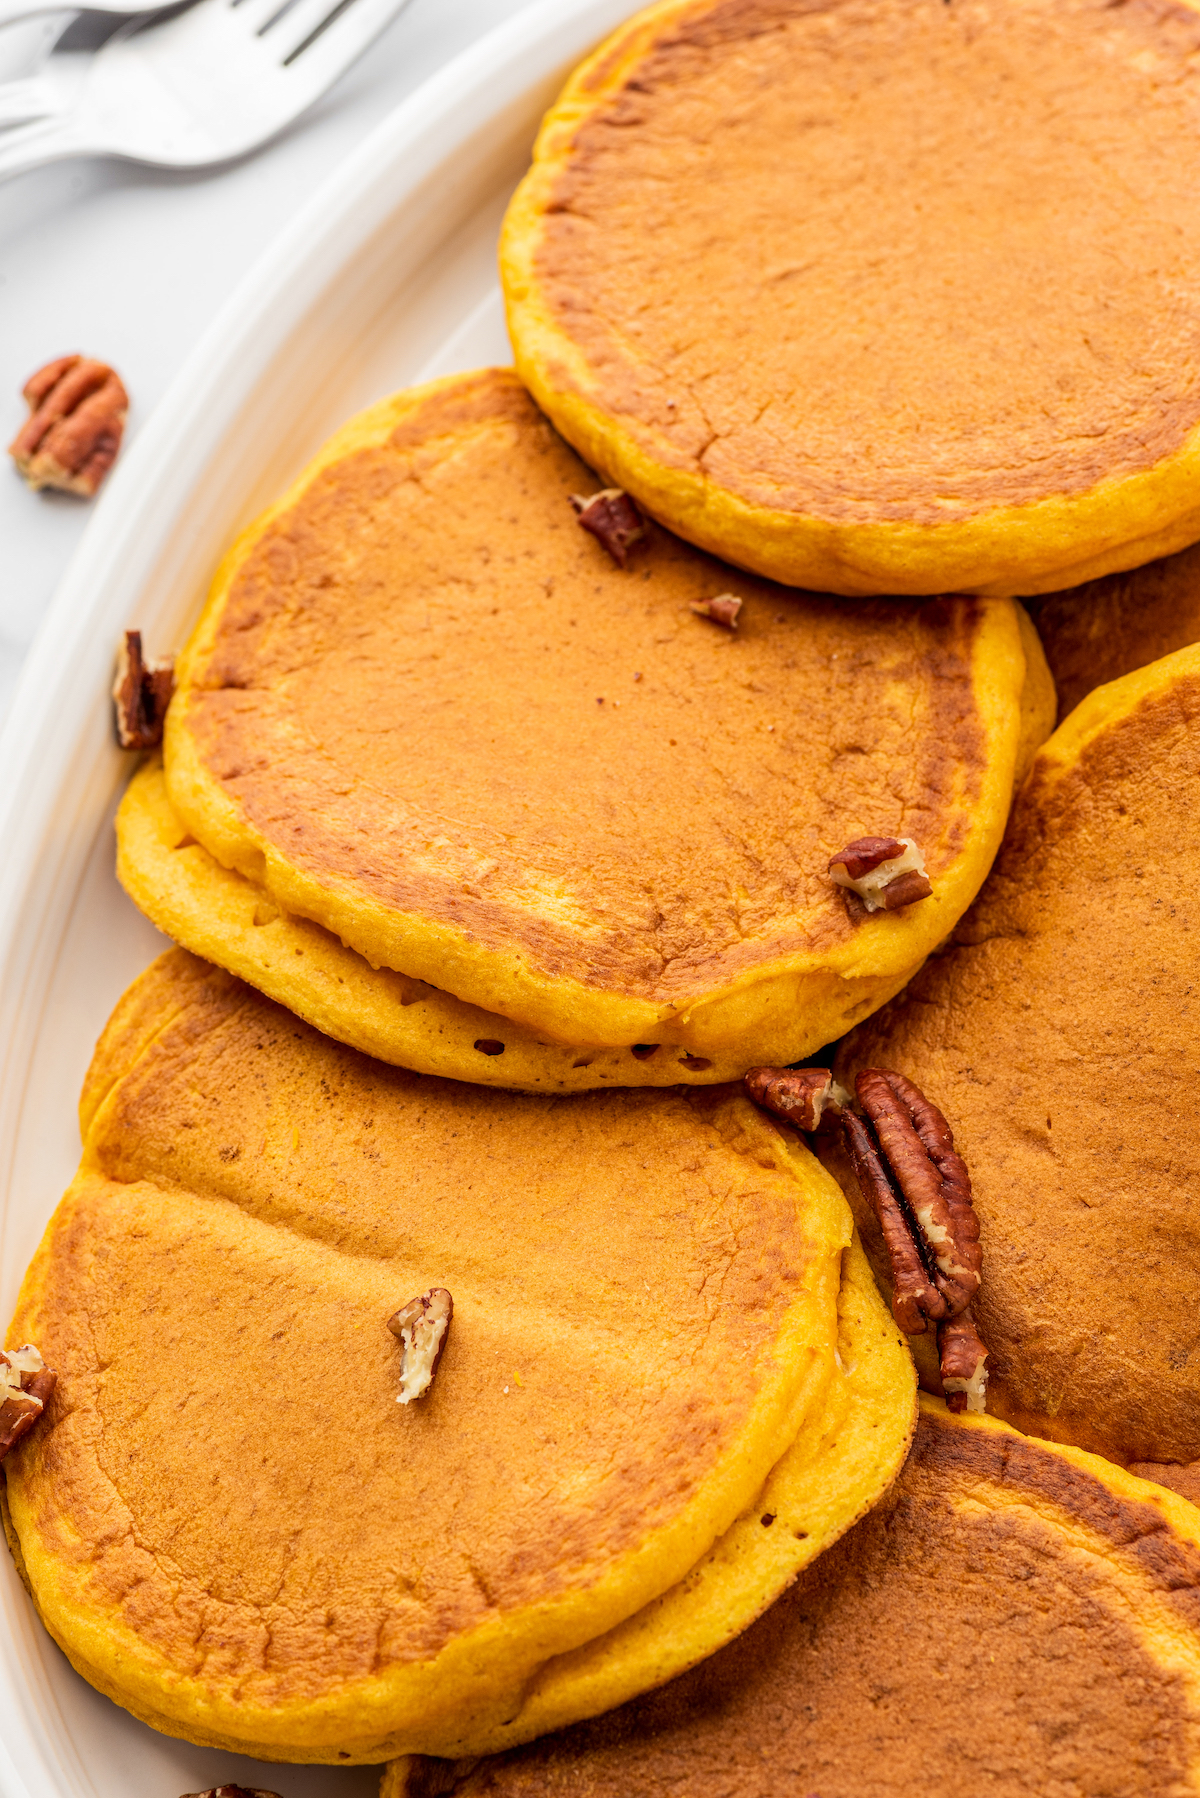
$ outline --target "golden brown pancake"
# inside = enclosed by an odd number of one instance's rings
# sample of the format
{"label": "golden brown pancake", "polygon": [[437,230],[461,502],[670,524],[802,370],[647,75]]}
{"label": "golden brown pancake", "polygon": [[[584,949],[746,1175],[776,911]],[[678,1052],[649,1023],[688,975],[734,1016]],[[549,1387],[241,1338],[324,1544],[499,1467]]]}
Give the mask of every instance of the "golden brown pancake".
{"label": "golden brown pancake", "polygon": [[[617,1049],[659,1044],[708,1060],[794,1060],[837,1035],[896,990],[963,912],[991,864],[1023,753],[1047,730],[1052,694],[1035,634],[1014,601],[949,597],[920,606],[800,596],[732,571],[658,530],[623,570],[576,524],[568,496],[593,481],[507,371],[485,371],[396,397],[354,420],[229,555],[178,669],[163,748],[168,799],[188,833],[221,864],[247,877],[282,912],[318,923],[373,965],[423,982],[559,1045]],[[854,921],[827,872],[830,856],[861,835],[912,837],[925,857],[933,898]],[[692,605],[734,583],[744,603],[735,633],[694,614]],[[460,1073],[480,1071],[473,1049]]]}
{"label": "golden brown pancake", "polygon": [[729,1798],[908,1798],[917,1790],[934,1798],[1052,1798],[1071,1792],[1110,1798],[1150,1798],[1193,1791],[1200,1778],[1200,1515],[1189,1504],[1091,1455],[1027,1440],[993,1419],[949,1416],[939,1401],[925,1398],[913,1453],[888,1499],[806,1572],[764,1617],[723,1652],[679,1680],[610,1714],[471,1768],[418,1760],[388,1768],[381,1798],[483,1798]]}
{"label": "golden brown pancake", "polygon": [[1124,1463],[1189,1463],[1200,1458],[1200,1172],[1194,1145],[1195,1036],[1200,997],[1191,888],[1200,845],[1200,647],[1193,646],[1091,693],[1043,747],[1018,801],[994,872],[954,937],[900,998],[848,1038],[835,1065],[843,1082],[862,1066],[893,1067],[911,1077],[945,1114],[971,1174],[983,1248],[983,1285],[973,1306],[990,1358],[989,1406],[1028,1432],[1094,1449]]}
{"label": "golden brown pancake", "polygon": [[1061,720],[1094,688],[1200,640],[1200,546],[1127,572],[1108,576],[1030,602],[1057,690]]}
{"label": "golden brown pancake", "polygon": [[[820,1468],[838,1335],[837,1298],[850,1215],[833,1181],[736,1092],[598,1093],[567,1101],[486,1091],[387,1068],[340,1047],[222,972],[173,950],[133,985],[102,1039],[84,1091],[84,1160],[30,1267],[12,1328],[59,1371],[53,1408],[6,1462],[12,1523],[38,1611],[79,1672],[137,1716],[172,1735],[276,1759],[373,1761],[401,1751],[468,1752],[513,1717],[550,1662],[617,1626],[681,1580],[757,1497],[783,1454],[812,1427]],[[907,1357],[888,1326],[884,1353],[864,1387],[875,1396],[880,1452],[843,1455],[839,1500],[801,1495],[830,1536],[882,1488],[902,1455],[912,1412]],[[400,1350],[386,1319],[436,1285],[453,1294],[454,1317],[430,1393],[400,1406]],[[759,1560],[764,1604],[788,1575]]]}
{"label": "golden brown pancake", "polygon": [[890,1318],[856,1236],[845,1255],[838,1304],[838,1353],[821,1409],[810,1418],[750,1506],[681,1581],[622,1624],[579,1649],[551,1660],[523,1694],[520,1707],[475,1748],[493,1752],[530,1740],[584,1716],[597,1715],[673,1677],[724,1646],[757,1618],[789,1583],[878,1500],[904,1463],[915,1422],[915,1372],[905,1341]]}
{"label": "golden brown pancake", "polygon": [[958,0],[952,5],[873,0],[664,0],[625,23],[578,70],[549,114],[507,219],[500,257],[517,368],[547,415],[587,460],[688,540],[778,580],[836,593],[1047,592],[1175,550],[1200,537],[1200,213],[1200,18],[1190,4],[1095,0]]}
{"label": "golden brown pancake", "polygon": [[702,1058],[677,1045],[659,1044],[610,1049],[556,1044],[523,1025],[468,1004],[428,984],[372,964],[321,925],[281,910],[260,886],[221,864],[190,835],[169,802],[160,758],[152,757],[138,769],[125,793],[117,817],[117,873],[129,894],[152,921],[180,945],[236,974],[334,1038],[379,1059],[425,1073],[525,1091],[570,1092],[603,1087],[717,1083],[739,1078],[746,1071],[744,1053]]}

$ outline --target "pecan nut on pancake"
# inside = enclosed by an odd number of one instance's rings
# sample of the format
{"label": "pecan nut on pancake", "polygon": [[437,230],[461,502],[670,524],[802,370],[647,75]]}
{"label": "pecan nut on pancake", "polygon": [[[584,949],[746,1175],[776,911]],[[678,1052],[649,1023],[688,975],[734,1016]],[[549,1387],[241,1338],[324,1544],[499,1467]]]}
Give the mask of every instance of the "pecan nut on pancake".
{"label": "pecan nut on pancake", "polygon": [[[830,1538],[876,1496],[904,1454],[914,1380],[903,1348],[885,1343],[863,1407],[875,1438],[839,1461],[822,1447],[837,1367],[838,1291],[851,1230],[847,1204],[820,1165],[737,1092],[597,1093],[564,1100],[489,1091],[391,1069],[335,1044],[227,974],[174,949],[130,988],[101,1041],[84,1091],[84,1160],[28,1271],[9,1340],[35,1338],[60,1379],[40,1424],[6,1460],[12,1525],[38,1611],[79,1672],[146,1722],[194,1741],[296,1761],[380,1760],[400,1751],[470,1753],[515,1715],[546,1665],[612,1630],[681,1580],[754,1501],[790,1447],[813,1457],[815,1485],[792,1500]],[[416,1404],[397,1404],[403,1348],[387,1328],[398,1301],[440,1286],[453,1294],[453,1320],[433,1383]],[[759,1560],[742,1611],[752,1617],[795,1571],[787,1560]]]}
{"label": "pecan nut on pancake", "polygon": [[1086,582],[1081,586],[1033,600],[1030,605],[1058,692],[1060,721],[1095,688],[1200,640],[1200,545],[1129,571]]}
{"label": "pecan nut on pancake", "polygon": [[992,1419],[953,1417],[927,1397],[910,1459],[888,1499],[817,1563],[740,1639],[683,1678],[609,1715],[499,1757],[456,1767],[419,1759],[395,1763],[384,1775],[381,1798],[661,1798],[909,1798],[917,1791],[935,1798],[1056,1798],[1067,1793],[1146,1798],[1194,1790],[1200,1771],[1200,1516],[1190,1504],[1087,1453],[1031,1441]]}
{"label": "pecan nut on pancake", "polygon": [[[1200,860],[1200,648],[1185,649],[1089,694],[1044,746],[1018,800],[993,874],[951,941],[903,995],[849,1037],[835,1062],[838,1079],[850,1084],[855,1068],[883,1063],[903,1069],[943,1111],[969,1169],[987,1274],[973,1307],[990,1356],[989,1404],[1028,1432],[1094,1449],[1124,1463],[1190,1463],[1200,1458],[1200,1166],[1195,1143],[1196,1027],[1200,1009],[1192,872]],[[876,1244],[864,1207],[857,1206],[869,1253]]]}
{"label": "pecan nut on pancake", "polygon": [[982,1280],[979,1231],[971,1200],[970,1178],[944,1117],[911,1082],[891,1069],[860,1070],[855,1082],[858,1107],[827,1069],[757,1069],[748,1071],[743,1087],[755,1102],[806,1132],[839,1133],[845,1152],[842,1171],[851,1173],[861,1199],[873,1214],[896,1321],[909,1335],[923,1336],[934,1326],[940,1388],[951,1412],[985,1412],[988,1350],[978,1334],[970,1304]]}
{"label": "pecan nut on pancake", "polygon": [[122,749],[141,751],[156,749],[161,745],[165,716],[173,691],[174,680],[173,659],[146,660],[143,651],[141,631],[126,630],[120,643],[112,693],[117,741]]}
{"label": "pecan nut on pancake", "polygon": [[[413,977],[559,1045],[623,1049],[669,1044],[696,1058],[781,1063],[832,1039],[897,989],[962,913],[990,866],[1023,755],[1048,729],[1051,687],[1034,631],[1012,600],[844,603],[741,577],[656,528],[622,568],[578,523],[569,499],[591,480],[508,371],[484,371],[388,400],[345,427],[287,495],[231,551],[177,672],[163,740],[167,797],[189,835],[288,914],[317,922],[374,966]],[[864,834],[918,842],[933,896],[900,911],[854,920],[828,874],[830,857]],[[693,615],[692,601],[727,590],[732,576],[743,600],[736,633]],[[457,1073],[482,1074],[473,1048]]]}
{"label": "pecan nut on pancake", "polygon": [[517,367],[548,416],[589,462],[679,534],[739,564],[799,586],[844,592],[1050,591],[1181,548],[1200,534],[1200,216],[1194,202],[1200,150],[1200,18],[1192,6],[1148,0],[966,0],[950,6],[883,0],[663,0],[626,23],[581,66],[548,116],[506,222],[500,258]]}

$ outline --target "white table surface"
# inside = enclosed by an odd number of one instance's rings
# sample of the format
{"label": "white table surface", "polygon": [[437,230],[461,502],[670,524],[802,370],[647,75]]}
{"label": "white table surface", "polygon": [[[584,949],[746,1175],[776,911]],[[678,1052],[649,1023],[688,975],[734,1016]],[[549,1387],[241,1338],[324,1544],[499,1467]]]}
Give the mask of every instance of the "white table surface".
{"label": "white table surface", "polygon": [[[28,412],[19,392],[28,375],[55,356],[80,350],[116,367],[132,398],[126,441],[138,431],[197,341],[262,250],[322,181],[388,111],[451,57],[518,10],[523,0],[415,0],[339,84],[283,138],[236,167],[180,176],[111,162],[68,161],[0,183],[0,441],[7,445]],[[88,504],[68,496],[30,493],[5,455],[0,472],[0,724],[7,711],[22,664],[88,518]],[[0,32],[0,71],[4,62],[4,34]]]}

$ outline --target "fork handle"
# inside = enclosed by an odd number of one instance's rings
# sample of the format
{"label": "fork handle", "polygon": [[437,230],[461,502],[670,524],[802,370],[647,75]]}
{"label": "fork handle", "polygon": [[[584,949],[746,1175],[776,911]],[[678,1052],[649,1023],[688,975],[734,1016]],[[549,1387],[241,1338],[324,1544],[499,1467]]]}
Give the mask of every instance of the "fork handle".
{"label": "fork handle", "polygon": [[0,128],[46,119],[59,110],[59,105],[49,83],[36,77],[0,82]]}
{"label": "fork handle", "polygon": [[103,154],[63,125],[42,123],[15,129],[0,136],[0,181],[51,162],[78,156]]}

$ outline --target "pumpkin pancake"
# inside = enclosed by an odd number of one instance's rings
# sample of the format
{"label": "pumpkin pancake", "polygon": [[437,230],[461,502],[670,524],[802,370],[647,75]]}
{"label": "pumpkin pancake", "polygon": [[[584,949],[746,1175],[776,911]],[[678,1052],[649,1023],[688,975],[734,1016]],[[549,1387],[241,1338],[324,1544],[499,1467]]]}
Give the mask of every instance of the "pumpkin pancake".
{"label": "pumpkin pancake", "polygon": [[748,1510],[679,1583],[620,1626],[574,1652],[550,1661],[529,1687],[515,1716],[502,1722],[483,1746],[489,1753],[530,1740],[584,1716],[597,1715],[673,1677],[719,1649],[753,1621],[795,1577],[879,1500],[904,1462],[915,1421],[915,1371],[906,1343],[889,1316],[857,1237],[845,1254],[838,1304],[838,1355],[822,1408],[787,1451]]}
{"label": "pumpkin pancake", "polygon": [[[766,1123],[739,1092],[597,1093],[564,1100],[487,1091],[384,1067],[337,1045],[228,975],[171,950],[127,993],[98,1048],[83,1096],[84,1160],[30,1267],[12,1328],[60,1373],[52,1408],[6,1461],[12,1524],[38,1611],[78,1671],[136,1715],[170,1734],[273,1759],[369,1761],[412,1750],[465,1752],[515,1715],[544,1665],[610,1630],[679,1582],[756,1498],[784,1451],[813,1426],[826,1433],[849,1210],[820,1164]],[[444,1285],[454,1315],[430,1393],[398,1406],[402,1355],[386,1321],[414,1296]],[[882,1477],[852,1455],[840,1483],[846,1523],[885,1482],[903,1448],[912,1397],[904,1380],[876,1378]]]}
{"label": "pumpkin pancake", "polygon": [[1023,0],[1020,5],[853,0],[662,0],[625,24],[580,67],[549,114],[502,234],[501,265],[517,368],[547,415],[588,461],[686,539],[778,580],[839,593],[1044,592],[1171,552],[1200,538],[1200,16],[1172,0]]}
{"label": "pumpkin pancake", "polygon": [[1200,545],[1126,573],[1107,576],[1030,602],[1057,689],[1061,720],[1094,688],[1200,640]]}
{"label": "pumpkin pancake", "polygon": [[155,756],[138,770],[125,794],[117,817],[118,875],[129,894],[158,927],[184,947],[234,973],[336,1039],[377,1058],[424,1073],[528,1091],[578,1092],[598,1087],[712,1084],[739,1078],[746,1070],[743,1056],[698,1057],[674,1045],[640,1045],[618,1049],[579,1048],[539,1039],[533,1031],[407,976],[376,967],[320,925],[278,909],[263,888],[221,864],[191,836],[169,803],[161,761]]}
{"label": "pumpkin pancake", "polygon": [[[1194,1142],[1195,1041],[1200,992],[1190,892],[1200,846],[1200,647],[1191,646],[1091,693],[1044,746],[1019,797],[993,875],[953,938],[900,998],[847,1039],[835,1065],[843,1082],[864,1066],[893,1067],[908,1075],[944,1111],[971,1174],[986,1271],[973,1309],[990,1354],[989,1405],[1028,1432],[1092,1448],[1121,1463],[1190,1463],[1200,1458],[1200,1171]],[[870,1253],[877,1247],[876,1227],[863,1235]]]}
{"label": "pumpkin pancake", "polygon": [[764,1617],[720,1654],[668,1686],[605,1716],[499,1757],[456,1768],[421,1760],[397,1763],[385,1773],[381,1798],[529,1798],[728,1798],[907,1798],[917,1789],[933,1798],[1054,1798],[1074,1792],[1097,1798],[1159,1798],[1200,1786],[1200,1514],[1189,1504],[1091,1455],[1028,1440],[990,1418],[949,1415],[938,1400],[925,1398],[913,1451],[889,1498],[807,1571]]}
{"label": "pumpkin pancake", "polygon": [[[592,481],[508,371],[486,371],[399,396],[352,420],[278,505],[246,533],[228,557],[178,671],[163,744],[167,798],[189,836],[286,914],[319,924],[367,961],[525,1027],[538,1041],[587,1049],[661,1045],[724,1065],[795,1059],[830,1040],[900,987],[974,897],[995,852],[1022,757],[1049,729],[1053,693],[1034,631],[1014,601],[949,597],[913,606],[795,594],[734,572],[658,530],[623,570],[576,523],[567,497]],[[934,896],[914,905],[853,920],[827,872],[831,856],[863,834],[913,838],[924,857]],[[733,581],[744,607],[733,632],[691,610]],[[374,1031],[376,1050],[403,1061],[414,1036],[406,1021]],[[146,871],[130,885],[152,916],[167,917]],[[302,1011],[312,1003],[301,978],[271,991]],[[481,1058],[466,1035],[455,1073],[476,1078]],[[221,960],[217,925],[203,946]],[[173,927],[196,943],[176,906]]]}

